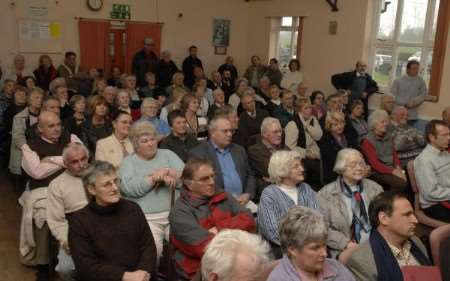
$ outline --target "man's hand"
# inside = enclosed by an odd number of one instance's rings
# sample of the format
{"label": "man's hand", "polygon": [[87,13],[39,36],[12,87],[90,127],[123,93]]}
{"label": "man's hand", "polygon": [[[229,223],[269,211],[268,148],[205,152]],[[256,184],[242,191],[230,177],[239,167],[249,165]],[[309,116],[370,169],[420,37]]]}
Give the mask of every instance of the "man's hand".
{"label": "man's hand", "polygon": [[208,229],[208,233],[209,232],[215,235],[219,232],[217,228],[215,227]]}
{"label": "man's hand", "polygon": [[68,241],[63,241],[65,242],[61,243],[61,249],[62,247],[69,256],[70,254],[70,249],[68,243]]}
{"label": "man's hand", "polygon": [[149,281],[151,276],[150,275],[147,271],[141,270],[136,270],[138,271],[130,272],[125,272],[122,278],[122,281]]}
{"label": "man's hand", "polygon": [[245,206],[248,202],[250,199],[250,194],[248,193],[244,193],[242,194],[235,199],[238,201],[240,205]]}
{"label": "man's hand", "polygon": [[402,169],[398,168],[396,168],[392,171],[392,175],[396,176],[404,180],[404,181],[408,180],[406,178],[405,172]]}

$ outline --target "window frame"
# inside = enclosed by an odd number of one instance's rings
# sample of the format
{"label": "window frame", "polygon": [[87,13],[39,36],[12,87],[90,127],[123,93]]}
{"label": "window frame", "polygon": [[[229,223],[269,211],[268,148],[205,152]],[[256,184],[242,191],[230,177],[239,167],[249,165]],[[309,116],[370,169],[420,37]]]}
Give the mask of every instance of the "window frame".
{"label": "window frame", "polygon": [[393,38],[384,40],[378,39],[378,34],[381,15],[381,5],[383,1],[377,1],[374,6],[375,18],[374,24],[372,30],[372,43],[369,52],[370,56],[369,61],[371,75],[375,73],[375,56],[378,49],[392,50],[392,67],[389,74],[389,85],[379,85],[383,91],[390,91],[390,87],[396,76],[396,70],[398,62],[398,47],[417,47],[421,49],[421,76],[425,73],[428,63],[428,53],[433,52],[430,77],[428,90],[430,95],[435,96],[435,101],[439,96],[439,90],[442,78],[443,66],[443,62],[445,55],[446,46],[450,16],[450,0],[440,0],[438,15],[436,26],[436,32],[434,40],[430,40],[429,33],[433,31],[433,21],[435,10],[437,0],[429,0],[427,10],[425,21],[424,30],[422,37],[422,42],[418,43],[413,43],[401,42],[399,38],[401,30],[401,22],[403,14],[403,9],[405,0],[398,0],[396,14]]}
{"label": "window frame", "polygon": [[[297,54],[299,48],[298,43],[298,36],[300,36],[299,32],[298,34],[300,23],[301,25],[301,20],[299,16],[283,16],[278,18],[279,22],[277,26],[279,30],[276,30],[275,39],[275,45],[274,56],[278,61],[279,59],[279,46],[280,32],[285,31],[291,32],[290,45],[291,46],[290,51],[290,56],[292,59],[295,52],[298,59],[299,55],[298,52]],[[292,19],[292,25],[290,26],[282,26],[282,19],[285,17],[291,17]],[[297,31],[297,42],[295,42],[295,34]],[[297,44],[296,48],[294,48],[294,44]]]}

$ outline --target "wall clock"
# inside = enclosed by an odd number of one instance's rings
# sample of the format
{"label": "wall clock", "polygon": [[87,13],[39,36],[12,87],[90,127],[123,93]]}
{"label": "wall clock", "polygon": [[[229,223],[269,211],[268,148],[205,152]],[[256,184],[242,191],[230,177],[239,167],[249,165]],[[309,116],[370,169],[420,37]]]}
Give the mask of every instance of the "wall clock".
{"label": "wall clock", "polygon": [[103,0],[85,0],[87,1],[87,5],[90,10],[94,11],[98,11],[102,9],[103,5]]}

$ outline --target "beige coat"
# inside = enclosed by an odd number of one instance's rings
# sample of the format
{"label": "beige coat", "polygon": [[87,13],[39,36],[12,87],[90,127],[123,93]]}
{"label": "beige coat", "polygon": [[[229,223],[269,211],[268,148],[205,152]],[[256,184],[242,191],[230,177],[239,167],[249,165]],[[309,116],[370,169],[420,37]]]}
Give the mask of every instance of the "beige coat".
{"label": "beige coat", "polygon": [[[368,240],[367,242],[363,243],[353,252],[348,261],[346,265],[348,269],[352,272],[354,276],[357,281],[377,281],[378,274],[373,253],[370,244]],[[414,236],[412,239],[413,241],[426,256],[428,256],[426,249],[420,239]]]}
{"label": "beige coat", "polygon": [[[318,193],[318,198],[320,206],[329,225],[329,231],[327,245],[332,257],[336,257],[347,245],[351,238],[351,227],[352,219],[348,213],[348,209],[342,197],[342,190],[339,181],[339,179],[324,186]],[[377,183],[369,179],[363,179],[362,183],[363,187],[363,191],[362,195],[367,209],[374,197],[383,191],[383,188]]]}
{"label": "beige coat", "polygon": [[47,207],[46,211],[47,219],[47,223],[53,235],[61,244],[68,240],[68,222],[65,215],[72,213],[82,208],[87,205],[88,201],[85,189],[83,185],[81,177],[76,177],[71,175],[66,171],[53,180],[48,187],[47,196]]}
{"label": "beige coat", "polygon": [[[122,145],[113,133],[109,137],[99,140],[97,143],[95,157],[96,160],[100,160],[105,161],[110,163],[117,168],[119,167],[122,162],[123,158],[123,154]],[[125,147],[128,154],[131,154],[135,151],[128,137],[125,141]]]}

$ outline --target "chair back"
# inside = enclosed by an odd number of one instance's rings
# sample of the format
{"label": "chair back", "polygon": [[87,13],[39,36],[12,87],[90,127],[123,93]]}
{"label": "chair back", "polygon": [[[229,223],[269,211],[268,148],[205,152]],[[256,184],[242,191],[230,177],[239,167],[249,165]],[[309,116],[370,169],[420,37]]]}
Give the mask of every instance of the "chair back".
{"label": "chair back", "polygon": [[440,271],[438,266],[402,266],[401,269],[403,276],[403,280],[406,281],[423,281],[425,280],[442,281],[442,279]]}
{"label": "chair back", "polygon": [[431,253],[434,264],[438,266],[440,265],[440,254],[441,250],[440,250],[442,242],[450,237],[450,224],[448,224],[439,227],[433,230],[430,235],[430,239]]}

